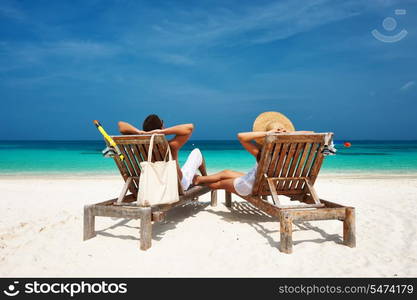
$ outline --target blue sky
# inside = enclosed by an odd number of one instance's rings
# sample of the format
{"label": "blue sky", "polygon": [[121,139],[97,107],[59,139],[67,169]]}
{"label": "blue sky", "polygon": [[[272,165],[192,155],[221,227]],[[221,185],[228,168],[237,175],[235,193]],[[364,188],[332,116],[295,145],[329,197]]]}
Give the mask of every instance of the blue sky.
{"label": "blue sky", "polygon": [[[124,120],[140,126],[144,117],[151,113],[158,113],[168,125],[192,121],[196,126],[194,139],[231,139],[240,131],[249,131],[254,118],[263,111],[280,111],[291,118],[297,129],[335,132],[337,139],[417,139],[417,1],[290,0],[276,1],[129,1],[125,0],[79,1],[18,1],[0,0],[0,139],[98,139],[99,135],[91,121],[99,119],[109,132],[117,133],[116,121]],[[374,28],[391,37],[404,29],[409,33],[395,44],[378,41],[371,33]],[[397,21],[397,27],[391,31],[385,30],[382,22],[388,16]],[[405,9],[407,14],[395,15],[395,9]]]}

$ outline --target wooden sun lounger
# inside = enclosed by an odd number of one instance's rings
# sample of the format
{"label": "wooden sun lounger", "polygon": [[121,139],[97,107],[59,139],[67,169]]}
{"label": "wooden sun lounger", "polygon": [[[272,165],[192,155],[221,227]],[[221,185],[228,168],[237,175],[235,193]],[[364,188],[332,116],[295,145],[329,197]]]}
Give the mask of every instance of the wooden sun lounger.
{"label": "wooden sun lounger", "polygon": [[[332,220],[338,220],[343,221],[343,238],[344,244],[350,247],[355,247],[356,243],[355,236],[355,209],[320,199],[313,187],[322,165],[324,156],[322,152],[326,143],[332,139],[334,133],[323,133],[301,134],[295,133],[291,134],[277,134],[266,136],[262,150],[252,194],[243,198],[259,209],[276,218],[280,221],[280,250],[285,253],[292,253],[292,222],[297,221]],[[283,205],[279,199],[279,195],[286,195],[292,200],[297,200],[303,204]],[[226,191],[226,207],[232,207],[231,194]],[[268,201],[268,195],[272,201]]]}
{"label": "wooden sun lounger", "polygon": [[[131,219],[140,219],[140,249],[145,250],[151,247],[152,231],[152,222],[159,222],[163,220],[166,212],[171,209],[198,200],[199,196],[211,191],[211,205],[214,206],[217,204],[217,195],[216,191],[212,191],[207,186],[195,186],[184,192],[179,179],[178,186],[180,198],[178,202],[169,205],[147,206],[138,206],[136,199],[141,171],[139,163],[147,160],[150,139],[151,135],[127,135],[123,136],[111,136],[124,156],[124,160],[121,160],[117,154],[113,158],[125,182],[125,184],[118,198],[90,205],[84,206],[84,240],[88,240],[96,235],[95,230],[95,216],[108,217],[113,217]],[[153,157],[155,161],[163,160],[168,146],[168,143],[164,135],[156,135],[154,140]]]}

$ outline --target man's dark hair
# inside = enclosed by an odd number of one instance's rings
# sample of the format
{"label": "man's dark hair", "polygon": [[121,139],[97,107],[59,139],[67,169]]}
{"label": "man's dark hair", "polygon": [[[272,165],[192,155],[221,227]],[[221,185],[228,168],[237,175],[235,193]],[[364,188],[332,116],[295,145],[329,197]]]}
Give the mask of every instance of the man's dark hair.
{"label": "man's dark hair", "polygon": [[152,115],[147,116],[143,123],[143,130],[146,131],[151,131],[157,129],[162,129],[163,125],[163,121],[155,114],[150,114]]}

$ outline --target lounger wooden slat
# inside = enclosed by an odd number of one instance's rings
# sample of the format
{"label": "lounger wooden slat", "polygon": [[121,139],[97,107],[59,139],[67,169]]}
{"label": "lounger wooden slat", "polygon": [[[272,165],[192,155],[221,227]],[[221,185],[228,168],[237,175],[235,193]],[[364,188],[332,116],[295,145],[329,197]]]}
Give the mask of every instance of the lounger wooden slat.
{"label": "lounger wooden slat", "polygon": [[314,184],[320,170],[322,166],[324,159],[324,157],[322,153],[324,146],[324,144],[320,144],[320,145],[316,159],[313,166],[312,166],[308,175],[311,184]]}
{"label": "lounger wooden slat", "polygon": [[139,162],[136,158],[136,156],[133,149],[134,147],[134,145],[129,145],[125,147],[127,153],[130,159],[131,163],[133,166],[136,176],[140,176],[141,171],[140,167]]}
{"label": "lounger wooden slat", "polygon": [[138,145],[132,145],[132,149],[139,165],[140,167],[140,162],[141,162],[145,161],[142,156],[139,149]]}
{"label": "lounger wooden slat", "polygon": [[281,174],[282,169],[284,162],[285,161],[289,145],[288,143],[284,143],[281,148],[280,150],[279,157],[276,167],[273,171],[272,174],[269,175],[269,177],[279,177]]}
{"label": "lounger wooden slat", "polygon": [[[282,146],[283,145],[278,143],[273,146],[272,152],[273,154],[266,173],[270,177],[272,172],[273,173],[275,168],[278,161],[279,154]],[[266,185],[262,185],[259,193],[263,195],[265,194],[269,194],[269,190],[268,190]]]}
{"label": "lounger wooden slat", "polygon": [[[312,144],[309,155],[305,164],[301,175],[302,177],[306,177],[309,171],[315,157],[317,153],[319,146],[317,143],[312,143]],[[301,180],[297,186],[297,189],[303,189],[304,187],[304,182],[301,182]]]}
{"label": "lounger wooden slat", "polygon": [[277,164],[278,160],[282,145],[281,143],[276,143],[274,149],[273,148],[273,153],[269,167],[267,174],[268,176],[272,177]]}
{"label": "lounger wooden slat", "polygon": [[[151,135],[145,134],[147,135],[132,135],[116,136],[112,136],[113,140],[118,144],[145,144],[149,145],[149,143]],[[164,136],[160,135],[156,136],[155,137],[155,143],[162,143],[167,142]]]}
{"label": "lounger wooden slat", "polygon": [[[120,145],[119,148],[125,158],[124,161],[128,168],[129,172],[129,177],[138,177],[138,173],[137,175],[136,173],[128,153],[126,149],[125,150],[125,145]],[[138,180],[134,180],[132,181],[136,188],[138,188]]]}
{"label": "lounger wooden slat", "polygon": [[[320,199],[314,188],[314,183],[321,168],[324,157],[322,153],[326,142],[331,142],[333,133],[323,133],[301,134],[291,133],[293,134],[275,134],[267,136],[263,145],[261,158],[259,162],[252,194],[243,198],[259,209],[276,218],[280,221],[280,250],[285,253],[292,253],[292,221],[336,220],[343,221],[343,238],[344,244],[350,247],[355,247],[356,243],[355,234],[355,209]],[[277,197],[281,195],[287,196],[292,200],[298,200],[297,204],[285,204]],[[263,198],[268,195],[274,200],[274,205]],[[230,196],[225,206],[232,207]]]}
{"label": "lounger wooden slat", "polygon": [[263,174],[265,174],[268,168],[271,159],[270,152],[273,145],[270,143],[265,146],[261,153],[261,159],[258,165],[257,171],[257,175],[255,180],[253,189],[257,193],[261,190],[261,185],[264,184],[264,179]]}
{"label": "lounger wooden slat", "polygon": [[[155,148],[153,157],[152,158],[156,161],[163,161],[164,159],[164,155],[160,153],[159,149],[158,144],[155,144],[154,148]],[[148,145],[148,149],[149,151],[149,147]]]}
{"label": "lounger wooden slat", "polygon": [[165,162],[168,158],[167,152],[166,154],[167,148],[163,145],[159,144],[155,145],[157,146],[159,154],[160,154],[161,160],[165,160]]}
{"label": "lounger wooden slat", "polygon": [[[311,146],[311,143],[305,143],[304,145],[303,152],[296,170],[294,176],[296,178],[300,176],[303,169],[304,165],[305,162]],[[298,184],[300,180],[293,180],[289,188],[291,190],[292,190],[296,189],[297,185]]]}
{"label": "lounger wooden slat", "polygon": [[[278,150],[278,160],[275,166],[271,168],[267,175],[269,177],[275,177],[280,175],[276,173],[279,171],[280,173],[283,165],[287,155],[288,151],[289,144],[287,143],[277,143],[275,144],[280,146],[275,148],[277,152]],[[264,187],[262,190],[267,192],[262,194],[262,195],[269,194],[270,192],[270,188],[268,187],[269,188]]]}
{"label": "lounger wooden slat", "polygon": [[[297,143],[293,143],[289,145],[289,149],[287,154],[283,168],[280,176],[283,177],[288,177],[287,174],[289,167],[291,163],[297,147]],[[285,183],[285,181],[281,181],[278,183],[277,190],[282,190],[283,186]]]}
{"label": "lounger wooden slat", "polygon": [[[195,186],[183,192],[180,180],[178,180],[178,186],[180,197],[178,202],[168,205],[158,205],[147,207],[139,206],[136,200],[141,173],[140,162],[147,160],[147,156],[151,135],[136,135],[132,136],[111,136],[124,157],[122,161],[117,154],[114,159],[125,183],[118,198],[113,199],[91,205],[84,206],[84,240],[88,240],[96,235],[95,230],[95,217],[112,217],[132,219],[140,219],[140,249],[145,250],[151,247],[152,229],[152,222],[158,222],[163,220],[166,212],[172,208],[190,203],[198,200],[198,197],[206,193],[211,192],[211,205],[214,206],[217,202],[217,195],[216,191],[212,191],[206,186]],[[166,138],[162,135],[156,135],[154,140],[155,144],[153,151],[153,161],[164,159],[168,144]]]}
{"label": "lounger wooden slat", "polygon": [[[287,177],[291,178],[292,176],[293,178],[294,173],[299,161],[300,156],[304,148],[305,144],[303,143],[298,143],[297,145],[297,149],[294,155],[293,161],[287,174]],[[291,180],[287,180],[284,185],[283,188],[284,190],[288,190],[293,183],[295,181]]]}
{"label": "lounger wooden slat", "polygon": [[[120,160],[119,156],[114,156],[114,158],[113,158],[125,182],[127,181],[127,180],[130,176],[130,174],[125,162]],[[129,185],[129,191],[133,194],[137,194],[137,187],[134,182],[131,182]]]}
{"label": "lounger wooden slat", "polygon": [[120,151],[123,155],[125,159],[123,161],[128,171],[128,173],[129,177],[134,176],[133,172],[132,171],[133,169],[127,154],[123,146],[121,145],[120,144],[119,149]]}
{"label": "lounger wooden slat", "polygon": [[147,160],[147,153],[148,153],[146,148],[145,145],[141,144],[137,145],[137,146],[141,154],[141,156],[144,162],[145,161]]}

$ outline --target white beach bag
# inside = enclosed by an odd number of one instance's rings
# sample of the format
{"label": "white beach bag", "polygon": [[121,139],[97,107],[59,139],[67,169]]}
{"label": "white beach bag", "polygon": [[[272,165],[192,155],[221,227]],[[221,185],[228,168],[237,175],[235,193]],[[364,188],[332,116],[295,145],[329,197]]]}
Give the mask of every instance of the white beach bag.
{"label": "white beach bag", "polygon": [[[172,157],[169,145],[168,145],[164,160],[164,161],[160,161],[152,162],[152,153],[154,141],[154,135],[152,135],[148,152],[148,160],[140,163],[142,171],[139,181],[138,198],[137,196],[139,206],[148,206],[164,204],[170,204],[179,201],[178,186],[178,177],[176,161],[172,159]],[[169,154],[169,160],[165,162],[166,155]]]}

